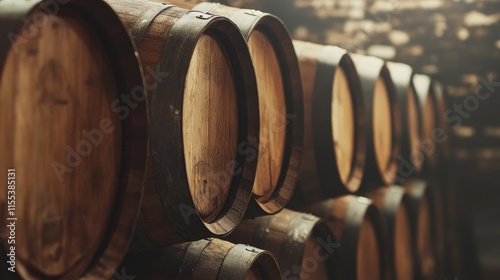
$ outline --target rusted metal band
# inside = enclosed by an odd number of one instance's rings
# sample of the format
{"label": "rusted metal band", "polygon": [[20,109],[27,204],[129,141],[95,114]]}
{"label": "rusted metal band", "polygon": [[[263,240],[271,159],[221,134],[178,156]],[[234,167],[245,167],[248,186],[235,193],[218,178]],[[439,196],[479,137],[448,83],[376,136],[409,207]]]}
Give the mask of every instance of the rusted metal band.
{"label": "rusted metal band", "polygon": [[223,261],[217,279],[220,280],[245,279],[248,271],[252,266],[256,257],[265,251],[251,246],[241,244],[237,244],[228,252]]}
{"label": "rusted metal band", "polygon": [[199,259],[203,251],[206,247],[213,239],[205,239],[191,243],[186,252],[179,269],[179,275],[178,279],[191,279],[191,275],[195,266]]}
{"label": "rusted metal band", "polygon": [[166,10],[175,6],[167,3],[153,3],[157,5],[152,6],[148,6],[136,19],[132,24],[129,29],[132,38],[136,46],[139,47],[141,43],[143,37],[146,31],[155,18],[161,13]]}

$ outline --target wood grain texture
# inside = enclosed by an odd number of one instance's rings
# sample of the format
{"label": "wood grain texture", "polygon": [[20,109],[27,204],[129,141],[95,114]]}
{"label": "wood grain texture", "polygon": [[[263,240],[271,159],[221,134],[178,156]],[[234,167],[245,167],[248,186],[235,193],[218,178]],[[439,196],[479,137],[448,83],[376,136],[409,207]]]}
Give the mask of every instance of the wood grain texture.
{"label": "wood grain texture", "polygon": [[[5,171],[10,164],[17,168],[17,184],[21,186],[39,186],[31,192],[20,188],[16,199],[29,207],[20,207],[17,214],[22,218],[18,236],[18,258],[27,262],[48,275],[60,275],[81,261],[88,264],[96,251],[104,234],[117,188],[121,145],[120,132],[121,127],[117,116],[110,111],[111,103],[117,92],[110,65],[102,46],[95,44],[95,35],[85,27],[81,20],[55,16],[49,18],[40,30],[40,39],[32,42],[20,52],[9,55],[3,73],[3,81],[1,98],[4,105],[14,110],[5,110],[3,119],[15,120],[15,133],[2,143],[16,143],[12,147],[4,146],[3,151],[13,149],[13,158],[1,161]],[[102,136],[101,144],[95,148],[81,132],[99,128],[102,119],[107,119],[115,130]],[[65,163],[69,148],[76,152],[73,158],[75,167],[72,173],[59,177],[52,168],[54,163]],[[90,201],[96,206],[91,208],[86,207]],[[62,42],[56,47],[54,42]],[[81,213],[77,209],[87,209]],[[75,69],[75,63],[80,66]],[[25,114],[29,111],[31,116]]]}
{"label": "wood grain texture", "polygon": [[186,79],[183,124],[183,139],[185,143],[184,148],[189,187],[197,211],[204,221],[211,222],[219,215],[225,205],[231,188],[232,176],[227,176],[235,169],[233,165],[238,143],[238,121],[237,102],[234,83],[232,79],[231,66],[228,62],[223,51],[215,39],[207,35],[202,35],[195,48]]}
{"label": "wood grain texture", "polygon": [[[9,110],[3,110],[0,124],[1,136],[2,169],[15,168],[18,188],[16,193],[17,241],[16,246],[17,270],[24,279],[74,279],[82,277],[110,277],[121,261],[132,236],[142,195],[142,185],[145,156],[137,155],[130,149],[133,144],[135,151],[145,152],[146,139],[131,136],[144,130],[132,124],[144,123],[147,117],[145,104],[138,104],[137,109],[126,119],[121,118],[114,108],[122,93],[130,92],[132,88],[143,85],[139,65],[129,36],[112,10],[101,1],[69,1],[55,13],[49,14],[40,11],[26,14],[27,28],[20,30],[10,30],[20,35],[6,54],[1,50],[5,63],[1,66],[0,99]],[[7,11],[14,8],[12,1],[2,1],[0,9]],[[8,198],[1,194],[0,200],[5,206]],[[0,17],[0,23],[5,27],[6,18]],[[115,44],[121,45],[119,53]],[[2,217],[8,214],[2,210]]]}
{"label": "wood grain texture", "polygon": [[286,113],[285,94],[283,86],[283,80],[279,63],[276,53],[276,51],[267,38],[265,34],[256,29],[250,36],[248,40],[248,44],[255,70],[258,83],[259,96],[260,128],[259,159],[253,192],[258,201],[265,203],[270,199],[274,192],[281,174],[285,149],[286,131]]}

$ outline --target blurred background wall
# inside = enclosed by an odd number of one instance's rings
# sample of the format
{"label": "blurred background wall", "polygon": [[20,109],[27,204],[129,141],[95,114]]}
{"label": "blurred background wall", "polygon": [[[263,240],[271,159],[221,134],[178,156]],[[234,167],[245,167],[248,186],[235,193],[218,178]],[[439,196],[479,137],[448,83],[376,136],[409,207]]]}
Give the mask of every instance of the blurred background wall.
{"label": "blurred background wall", "polygon": [[283,20],[294,38],[324,44],[336,45],[351,51],[376,56],[388,60],[403,62],[412,65],[416,72],[430,75],[444,82],[449,110],[445,117],[450,128],[451,157],[449,170],[442,170],[450,173],[446,196],[450,205],[446,221],[448,230],[447,239],[451,254],[448,259],[448,279],[500,279],[500,1],[456,0],[272,0],[228,0],[221,3],[234,6],[257,9],[275,14]]}

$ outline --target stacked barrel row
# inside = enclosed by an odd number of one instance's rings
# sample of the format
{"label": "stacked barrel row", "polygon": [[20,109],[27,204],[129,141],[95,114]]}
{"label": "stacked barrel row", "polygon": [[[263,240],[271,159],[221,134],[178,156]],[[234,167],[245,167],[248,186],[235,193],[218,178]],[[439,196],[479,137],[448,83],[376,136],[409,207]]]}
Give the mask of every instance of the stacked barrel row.
{"label": "stacked barrel row", "polygon": [[[5,0],[0,2],[0,47],[1,151],[0,170],[16,169],[16,190],[12,193],[0,193],[1,219],[17,218],[15,241],[12,245],[9,228],[2,227],[2,250],[15,252],[16,272],[24,279],[108,279],[125,270],[143,279],[330,279],[435,279],[440,273],[445,251],[440,246],[445,228],[439,227],[442,216],[441,178],[437,172],[444,163],[446,147],[438,141],[444,107],[442,88],[428,77],[414,74],[409,66],[346,52],[339,48],[291,40],[282,22],[271,14],[208,3],[196,5],[176,1],[172,4],[143,0],[115,0],[25,1]],[[424,145],[429,138],[434,150]]]}

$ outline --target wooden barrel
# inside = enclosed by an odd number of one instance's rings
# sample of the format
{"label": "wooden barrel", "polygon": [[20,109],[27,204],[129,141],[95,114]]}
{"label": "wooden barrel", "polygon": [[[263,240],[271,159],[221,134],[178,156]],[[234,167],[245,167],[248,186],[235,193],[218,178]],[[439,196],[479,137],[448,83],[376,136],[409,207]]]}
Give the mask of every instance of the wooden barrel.
{"label": "wooden barrel", "polygon": [[144,200],[136,233],[136,244],[145,247],[163,246],[213,236],[221,236],[230,232],[240,221],[249,202],[257,164],[259,115],[257,87],[250,55],[244,39],[236,26],[226,18],[202,12],[191,11],[162,3],[136,0],[108,0],[133,35],[145,72],[150,74],[146,81],[148,86],[147,102],[151,102],[150,144]]}
{"label": "wooden barrel", "polygon": [[[144,85],[135,50],[128,34],[117,16],[109,6],[99,0],[29,1],[0,0],[0,99],[5,109],[0,112],[0,144],[2,180],[15,180],[14,189],[0,193],[1,219],[15,224],[15,245],[6,238],[12,234],[7,227],[0,228],[6,245],[15,247],[16,269],[24,279],[76,279],[81,277],[109,279],[124,256],[133,233],[142,196],[148,131],[141,125],[147,123],[146,102],[136,101],[133,108],[124,102],[138,94],[144,96]],[[128,111],[123,115],[120,108]]]}
{"label": "wooden barrel", "polygon": [[337,198],[328,200],[324,202],[312,205],[309,210],[314,214],[325,220],[341,246],[341,260],[344,278],[341,279],[364,280],[380,280],[385,279],[386,255],[386,248],[384,239],[385,233],[384,225],[378,210],[370,199],[351,195],[348,195]]}
{"label": "wooden barrel", "polygon": [[239,27],[248,44],[256,74],[259,94],[260,126],[259,152],[256,177],[253,188],[253,199],[249,209],[248,216],[256,216],[264,214],[273,214],[283,209],[293,194],[297,181],[301,159],[303,143],[303,111],[302,88],[298,63],[290,36],[283,22],[273,15],[253,10],[234,8],[213,3],[204,3],[197,4],[193,9],[204,11],[228,17]]}
{"label": "wooden barrel", "polygon": [[420,107],[413,82],[413,69],[408,65],[402,63],[388,62],[387,66],[396,89],[401,113],[401,157],[399,161],[397,182],[401,183],[406,179],[421,172],[424,158],[421,155],[420,148],[422,135],[421,112]]}
{"label": "wooden barrel", "polygon": [[267,251],[252,247],[248,245],[236,244],[217,239],[204,239],[197,241],[184,243],[175,245],[157,250],[128,256],[124,263],[128,275],[133,275],[140,279],[156,280],[165,279],[173,280],[178,279],[219,280],[267,280],[282,279],[278,265],[272,254]]}
{"label": "wooden barrel", "polygon": [[[439,123],[439,115],[438,106],[434,90],[432,86],[432,80],[429,76],[418,74],[414,74],[413,81],[420,106],[421,114],[420,112],[423,130],[421,148],[421,155],[424,159],[423,164],[423,172],[426,173],[430,172],[438,166],[439,162],[439,152],[437,148],[437,134],[440,130]],[[422,176],[426,176],[424,173]]]}
{"label": "wooden barrel", "polygon": [[373,190],[367,193],[367,197],[371,199],[378,209],[381,214],[386,226],[386,230],[385,243],[387,247],[388,263],[387,261],[389,279],[401,280],[406,279],[414,279],[416,271],[415,260],[416,255],[413,246],[414,238],[410,222],[409,211],[403,188],[394,185]]}
{"label": "wooden barrel", "polygon": [[361,81],[362,92],[364,99],[366,122],[366,145],[367,143],[365,173],[363,177],[362,188],[365,190],[382,185],[387,185],[393,183],[396,178],[401,147],[401,127],[400,110],[397,93],[388,70],[383,60],[373,57],[365,56],[357,54],[352,54],[353,61]]}
{"label": "wooden barrel", "polygon": [[232,242],[248,244],[268,250],[276,257],[284,279],[336,279],[340,271],[339,260],[339,245],[327,226],[318,217],[285,209],[275,215],[243,220],[233,233],[225,238]]}
{"label": "wooden barrel", "polygon": [[[439,167],[434,170],[445,168],[449,168],[450,161],[452,152],[452,143],[451,139],[452,135],[451,127],[451,123],[449,119],[447,119],[447,111],[449,108],[447,94],[445,89],[445,85],[441,82],[437,80],[433,80],[432,85],[433,90],[436,101],[438,128],[437,135],[434,136],[438,151],[440,160],[439,163]],[[497,130],[496,134],[498,139],[500,134],[500,130]]]}
{"label": "wooden barrel", "polygon": [[412,179],[406,181],[403,185],[405,191],[405,195],[408,202],[408,211],[410,219],[410,223],[414,237],[414,243],[413,245],[417,255],[416,262],[418,279],[437,279],[437,263],[435,246],[436,242],[435,217],[434,213],[432,193],[426,182],[418,179]]}
{"label": "wooden barrel", "polygon": [[299,41],[293,41],[300,64],[303,88],[304,104],[305,134],[303,158],[299,180],[298,192],[308,203],[316,202],[327,197],[333,197],[337,195],[355,192],[359,189],[361,182],[365,164],[366,139],[364,130],[365,118],[360,82],[352,61],[349,55],[345,50],[331,46],[325,46]]}

